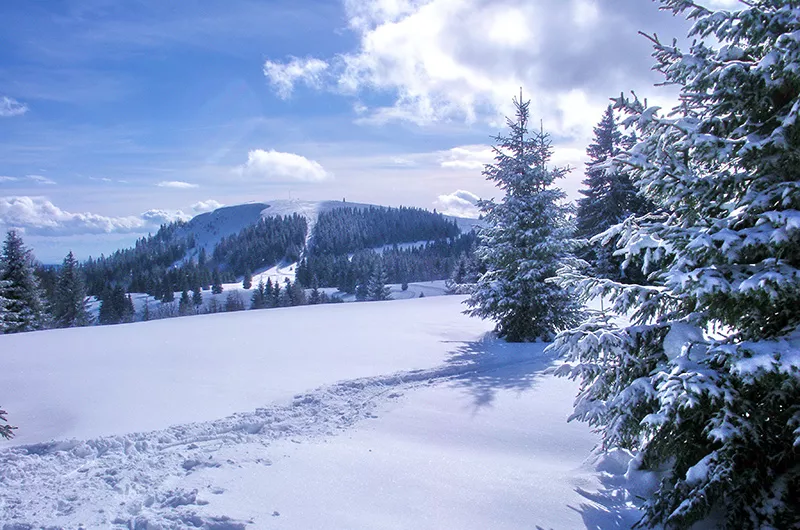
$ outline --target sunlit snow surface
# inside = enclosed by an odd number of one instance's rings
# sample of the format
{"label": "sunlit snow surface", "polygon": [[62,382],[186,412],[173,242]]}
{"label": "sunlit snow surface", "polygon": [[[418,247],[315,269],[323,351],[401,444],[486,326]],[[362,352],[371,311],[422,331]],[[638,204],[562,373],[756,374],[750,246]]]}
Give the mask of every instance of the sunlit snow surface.
{"label": "sunlit snow surface", "polygon": [[491,324],[464,316],[461,296],[441,296],[422,299],[315,306],[209,315],[131,324],[1,336],[0,402],[19,429],[16,440],[0,444],[0,523],[71,528],[335,528],[627,528],[637,517],[627,500],[610,492],[626,471],[628,455],[587,461],[596,440],[585,425],[566,422],[577,386],[545,372],[554,363],[539,344],[510,345],[490,338]]}

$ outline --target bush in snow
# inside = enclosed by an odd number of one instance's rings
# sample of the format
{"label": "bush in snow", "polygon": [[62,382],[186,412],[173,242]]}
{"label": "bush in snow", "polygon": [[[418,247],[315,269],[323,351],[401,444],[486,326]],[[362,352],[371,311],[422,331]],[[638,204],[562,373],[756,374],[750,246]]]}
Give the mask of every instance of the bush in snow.
{"label": "bush in snow", "polygon": [[568,209],[560,203],[566,195],[551,184],[566,173],[566,169],[546,167],[553,153],[549,136],[543,132],[528,133],[529,103],[514,99],[517,120],[507,119],[511,135],[496,137],[495,164],[486,166],[483,174],[506,192],[502,202],[479,201],[487,227],[480,229],[476,255],[486,268],[486,272],[480,276],[470,298],[465,302],[471,307],[466,314],[495,320],[498,335],[514,342],[551,338],[555,332],[576,324],[581,316],[580,306],[566,289],[546,280],[554,276],[575,245],[571,237],[572,227],[567,217]]}
{"label": "bush in snow", "polygon": [[726,528],[791,528],[800,522],[800,215],[800,68],[800,15],[794,2],[783,0],[751,0],[742,10],[713,12],[686,0],[661,0],[664,7],[695,21],[691,34],[697,39],[686,53],[653,37],[658,70],[681,90],[681,105],[666,116],[636,99],[616,99],[616,107],[630,114],[625,124],[636,128],[640,141],[618,160],[630,169],[640,190],[662,208],[658,213],[628,220],[606,232],[618,237],[625,259],[641,258],[652,285],[625,285],[572,272],[565,283],[582,287],[586,296],[609,295],[615,314],[630,314],[632,325],[622,326],[603,313],[558,337],[553,348],[567,354],[568,363],[560,371],[583,381],[573,417],[590,423],[601,433],[604,446],[638,450],[641,467],[663,472],[659,487],[644,505],[643,525],[685,529],[706,518]]}

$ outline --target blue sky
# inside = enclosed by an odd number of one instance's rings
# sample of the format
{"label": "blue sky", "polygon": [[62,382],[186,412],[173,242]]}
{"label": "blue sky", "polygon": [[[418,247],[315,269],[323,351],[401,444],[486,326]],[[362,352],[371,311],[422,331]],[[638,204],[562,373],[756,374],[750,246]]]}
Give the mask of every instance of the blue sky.
{"label": "blue sky", "polygon": [[575,171],[560,184],[573,196],[580,185],[584,149],[609,97],[631,89],[652,99],[669,99],[669,91],[654,89],[649,45],[636,31],[655,31],[666,37],[685,35],[687,23],[657,10],[656,4],[640,0],[472,0],[188,1],[136,0],[38,1],[8,0],[0,8],[0,228],[19,227],[42,261],[57,261],[72,247],[82,256],[107,252],[156,228],[161,221],[187,217],[220,205],[274,199],[337,199],[395,205],[403,204],[469,214],[471,198],[497,196],[496,190],[481,177],[481,166],[490,160],[490,136],[502,131],[502,118],[521,85],[532,100],[532,113],[554,137],[556,163],[574,165]]}

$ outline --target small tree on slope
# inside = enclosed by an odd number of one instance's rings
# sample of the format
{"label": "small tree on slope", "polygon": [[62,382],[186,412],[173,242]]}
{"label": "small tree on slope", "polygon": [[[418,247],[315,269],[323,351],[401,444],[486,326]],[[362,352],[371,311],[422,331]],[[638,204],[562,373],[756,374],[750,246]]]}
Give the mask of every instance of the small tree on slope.
{"label": "small tree on slope", "polygon": [[368,294],[367,299],[371,301],[383,301],[391,299],[390,289],[386,284],[388,280],[387,274],[383,266],[382,260],[379,260],[376,265],[374,270],[368,282],[367,287]]}
{"label": "small tree on slope", "polygon": [[91,317],[87,308],[88,302],[86,298],[84,285],[80,275],[79,265],[71,250],[64,260],[58,272],[55,295],[52,308],[55,325],[61,328],[86,326],[91,323]]}
{"label": "small tree on slope", "polygon": [[[615,105],[631,114],[628,123],[637,127],[641,140],[621,161],[631,167],[638,187],[664,207],[662,214],[633,219],[613,228],[627,256],[641,255],[652,286],[623,285],[574,273],[567,281],[584,287],[586,295],[610,295],[616,314],[630,313],[632,325],[622,327],[600,314],[582,326],[559,335],[554,347],[568,356],[563,372],[582,381],[573,417],[590,423],[601,433],[604,446],[637,450],[641,468],[663,471],[660,486],[645,504],[642,525],[684,529],[714,513],[724,519],[716,525],[731,528],[796,528],[800,519],[800,212],[800,38],[800,18],[794,1],[752,0],[739,12],[712,12],[685,0],[662,0],[663,6],[694,20],[692,34],[698,39],[686,54],[653,38],[657,63],[668,82],[680,85],[682,105],[666,118],[639,101],[620,98]],[[720,43],[718,49],[704,40]]]}
{"label": "small tree on slope", "polygon": [[496,136],[495,165],[487,165],[483,173],[487,179],[494,181],[506,193],[502,202],[482,201],[478,203],[488,227],[479,231],[479,245],[475,254],[488,270],[479,279],[471,296],[466,302],[472,309],[465,311],[468,315],[494,319],[498,335],[512,342],[552,338],[554,332],[573,326],[580,320],[580,307],[567,290],[547,280],[553,276],[575,247],[571,237],[572,227],[567,219],[568,209],[560,204],[566,195],[559,189],[552,187],[553,182],[565,174],[567,169],[547,168],[552,152],[548,135],[543,132],[528,134],[529,104],[515,98],[516,120],[507,119],[510,136]]}

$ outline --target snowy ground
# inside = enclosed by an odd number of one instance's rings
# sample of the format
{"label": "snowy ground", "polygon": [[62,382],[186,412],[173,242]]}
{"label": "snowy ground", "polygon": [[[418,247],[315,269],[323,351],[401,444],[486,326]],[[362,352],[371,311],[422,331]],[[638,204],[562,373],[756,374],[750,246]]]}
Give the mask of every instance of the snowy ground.
{"label": "snowy ground", "polygon": [[201,528],[223,530],[249,528],[628,528],[637,515],[616,489],[626,468],[627,456],[617,454],[592,463],[587,459],[596,440],[584,425],[566,423],[576,385],[545,373],[553,362],[538,345],[510,345],[490,338],[489,324],[460,314],[462,297],[449,296],[392,302],[327,305],[210,315],[122,325],[0,336],[2,405],[20,429],[16,440],[0,444],[0,522],[11,528],[50,526],[69,528]]}

